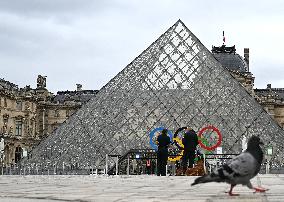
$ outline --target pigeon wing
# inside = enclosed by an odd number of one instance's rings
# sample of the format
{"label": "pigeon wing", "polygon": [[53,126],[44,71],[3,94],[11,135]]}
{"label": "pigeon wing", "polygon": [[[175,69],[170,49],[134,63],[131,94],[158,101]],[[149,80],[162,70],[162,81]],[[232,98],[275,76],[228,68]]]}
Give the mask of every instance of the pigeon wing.
{"label": "pigeon wing", "polygon": [[257,163],[255,159],[251,154],[247,152],[244,152],[242,153],[231,160],[228,164],[228,166],[232,169],[236,176],[251,176],[251,178],[254,177],[255,172],[257,168]]}
{"label": "pigeon wing", "polygon": [[245,152],[235,157],[226,164],[224,164],[218,169],[207,175],[202,176],[196,179],[195,182],[191,185],[193,185],[201,183],[214,182],[226,182],[233,185],[240,184],[246,185],[250,185],[250,179],[254,177],[257,169],[257,162],[255,158],[249,153]]}

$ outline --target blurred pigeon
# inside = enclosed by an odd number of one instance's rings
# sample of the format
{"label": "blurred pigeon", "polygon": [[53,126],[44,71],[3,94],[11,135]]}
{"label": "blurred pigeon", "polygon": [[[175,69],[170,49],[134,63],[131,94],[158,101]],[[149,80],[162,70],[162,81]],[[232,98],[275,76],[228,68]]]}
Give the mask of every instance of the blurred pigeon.
{"label": "blurred pigeon", "polygon": [[257,175],[260,170],[261,165],[263,158],[263,153],[260,144],[264,144],[260,140],[260,138],[256,136],[252,136],[249,140],[247,145],[247,149],[242,153],[231,160],[226,164],[222,165],[219,169],[209,174],[199,177],[191,184],[192,186],[197,184],[211,182],[225,182],[231,185],[230,191],[228,192],[230,196],[239,195],[232,193],[233,188],[238,184],[246,185],[248,188],[253,189],[257,192],[264,192],[268,190],[266,189],[257,187],[253,187],[250,180]]}

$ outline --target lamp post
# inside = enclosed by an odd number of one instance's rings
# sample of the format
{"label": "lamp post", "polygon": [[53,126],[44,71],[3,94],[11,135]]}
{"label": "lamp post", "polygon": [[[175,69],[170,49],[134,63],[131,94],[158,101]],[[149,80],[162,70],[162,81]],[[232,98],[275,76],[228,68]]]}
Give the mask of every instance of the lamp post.
{"label": "lamp post", "polygon": [[243,135],[242,142],[242,152],[246,150],[247,148],[247,139],[246,135]]}
{"label": "lamp post", "polygon": [[42,119],[43,121],[42,126],[42,137],[44,137],[45,133],[45,108],[43,108],[43,112]]}
{"label": "lamp post", "polygon": [[4,139],[2,134],[0,137],[0,157],[1,169],[1,173],[3,176],[3,171],[4,157],[4,145],[5,147],[4,143]]}
{"label": "lamp post", "polygon": [[242,152],[246,150],[247,148],[247,139],[249,135],[248,128],[249,130],[250,125],[245,125],[246,130],[243,134],[242,139]]}
{"label": "lamp post", "polygon": [[269,174],[270,168],[270,162],[273,152],[273,147],[272,146],[268,146],[267,149],[267,153],[266,157],[267,161],[266,166],[266,174]]}

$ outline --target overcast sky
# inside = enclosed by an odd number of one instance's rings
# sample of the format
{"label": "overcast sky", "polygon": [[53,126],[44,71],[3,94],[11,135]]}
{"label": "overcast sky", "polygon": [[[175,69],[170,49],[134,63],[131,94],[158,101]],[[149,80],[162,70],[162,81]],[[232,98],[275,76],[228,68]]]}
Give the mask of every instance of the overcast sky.
{"label": "overcast sky", "polygon": [[267,83],[271,83],[273,87],[284,87],[284,1],[278,0],[138,0],[0,0],[0,63],[1,77],[22,87],[29,85],[34,88],[36,87],[36,79],[38,74],[47,76],[47,88],[54,93],[60,90],[76,90],[76,83],[81,83],[84,89],[99,89],[111,79],[179,19],[194,33],[207,48],[211,50],[212,45],[218,46],[222,44],[222,31],[225,31],[227,45],[236,45],[237,51],[243,57],[243,48],[250,47],[250,69],[256,78],[254,87],[265,88]]}

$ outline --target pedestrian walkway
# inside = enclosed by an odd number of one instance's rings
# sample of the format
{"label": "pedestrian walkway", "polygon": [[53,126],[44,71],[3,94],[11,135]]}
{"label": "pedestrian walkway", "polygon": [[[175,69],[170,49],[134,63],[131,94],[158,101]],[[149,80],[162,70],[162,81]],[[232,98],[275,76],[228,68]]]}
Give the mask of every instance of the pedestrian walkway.
{"label": "pedestrian walkway", "polygon": [[239,186],[235,187],[235,192],[240,194],[240,196],[232,197],[228,196],[225,192],[229,189],[229,185],[222,183],[213,183],[203,184],[192,187],[190,185],[196,177],[180,176],[161,177],[155,176],[142,175],[132,176],[95,176],[77,175],[73,176],[69,175],[58,176],[58,175],[50,176],[44,175],[32,176],[7,176],[0,176],[0,201],[10,201],[15,202],[21,201],[25,202],[32,201],[48,202],[63,201],[114,201],[118,202],[133,201],[173,201],[216,202],[255,201],[284,201],[284,175],[260,175],[252,180],[253,185],[262,186],[271,189],[266,193],[258,193],[254,194],[253,191],[245,187]]}

